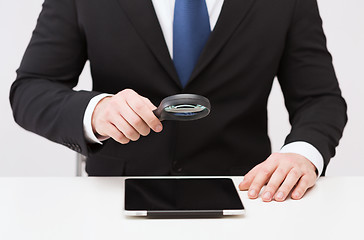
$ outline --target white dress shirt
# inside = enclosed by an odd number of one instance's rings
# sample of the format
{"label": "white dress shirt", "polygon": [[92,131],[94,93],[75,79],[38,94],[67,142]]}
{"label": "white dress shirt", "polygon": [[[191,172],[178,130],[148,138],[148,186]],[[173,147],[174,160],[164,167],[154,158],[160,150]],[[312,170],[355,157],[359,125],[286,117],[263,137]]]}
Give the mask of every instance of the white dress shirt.
{"label": "white dress shirt", "polygon": [[[173,59],[173,26],[174,10],[175,0],[151,0],[152,2],[161,27],[169,52],[172,59]],[[282,153],[296,153],[305,157],[315,165],[319,176],[321,175],[323,168],[323,158],[319,151],[312,145],[306,142],[298,141],[297,142],[293,142],[282,147],[280,151]],[[83,121],[85,136],[90,143],[96,143],[103,144],[100,142],[108,138],[98,139],[93,132],[91,122],[93,112],[98,102],[105,97],[113,95],[107,94],[101,94],[91,99],[86,109]],[[206,3],[209,15],[211,30],[213,30],[215,26],[221,11],[224,0],[206,0]]]}

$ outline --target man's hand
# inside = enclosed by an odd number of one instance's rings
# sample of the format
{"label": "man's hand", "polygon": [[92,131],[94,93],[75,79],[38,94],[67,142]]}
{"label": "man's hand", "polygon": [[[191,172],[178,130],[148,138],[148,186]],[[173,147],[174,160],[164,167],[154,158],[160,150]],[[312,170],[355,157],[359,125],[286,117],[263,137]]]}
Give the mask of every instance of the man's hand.
{"label": "man's hand", "polygon": [[104,137],[111,137],[116,141],[126,145],[130,140],[136,141],[141,137],[139,135],[146,136],[150,133],[150,129],[156,132],[162,132],[162,125],[158,118],[154,115],[153,110],[157,108],[146,98],[141,96],[131,89],[126,89],[111,97],[107,97],[101,100],[97,105],[92,116],[92,126],[94,133]]}
{"label": "man's hand", "polygon": [[264,189],[261,196],[263,201],[268,202],[272,200],[280,201],[284,201],[292,190],[291,198],[297,200],[302,198],[308,188],[314,186],[317,178],[315,166],[307,159],[299,154],[289,153],[273,153],[270,157],[260,164],[255,167],[245,175],[243,182],[240,183],[239,188],[241,190],[248,190],[248,196],[253,199],[257,198],[263,186],[267,183],[267,185]]}

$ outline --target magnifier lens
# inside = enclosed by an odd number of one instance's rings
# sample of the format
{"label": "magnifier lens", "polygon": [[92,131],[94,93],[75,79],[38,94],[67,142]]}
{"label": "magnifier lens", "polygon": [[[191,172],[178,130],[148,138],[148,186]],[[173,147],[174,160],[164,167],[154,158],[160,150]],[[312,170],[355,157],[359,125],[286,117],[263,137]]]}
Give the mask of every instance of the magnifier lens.
{"label": "magnifier lens", "polygon": [[164,110],[165,111],[169,113],[171,113],[177,116],[190,116],[195,115],[205,110],[206,108],[206,107],[201,105],[185,104],[181,104],[179,105],[173,105],[165,107]]}

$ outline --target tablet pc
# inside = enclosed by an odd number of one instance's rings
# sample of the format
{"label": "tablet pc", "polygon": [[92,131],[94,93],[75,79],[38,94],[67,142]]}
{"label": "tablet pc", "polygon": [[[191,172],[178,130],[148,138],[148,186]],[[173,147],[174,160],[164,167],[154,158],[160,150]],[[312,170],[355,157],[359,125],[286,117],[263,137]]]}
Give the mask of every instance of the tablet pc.
{"label": "tablet pc", "polygon": [[236,189],[231,179],[227,178],[131,178],[125,180],[125,204],[124,209],[126,215],[131,216],[164,217],[185,216],[183,217],[204,216],[216,216],[239,215],[244,214],[244,207]]}

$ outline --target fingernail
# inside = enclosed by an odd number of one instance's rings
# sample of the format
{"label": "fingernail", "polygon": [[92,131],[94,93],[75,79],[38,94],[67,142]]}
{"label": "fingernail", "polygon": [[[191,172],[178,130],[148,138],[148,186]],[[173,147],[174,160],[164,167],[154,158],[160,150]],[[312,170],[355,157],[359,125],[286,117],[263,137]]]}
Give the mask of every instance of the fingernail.
{"label": "fingernail", "polygon": [[300,196],[299,193],[294,193],[293,196],[294,199],[299,199]]}
{"label": "fingernail", "polygon": [[271,196],[272,196],[270,192],[266,192],[265,194],[264,192],[263,199],[268,201],[271,200]]}
{"label": "fingernail", "polygon": [[283,192],[278,192],[276,196],[277,199],[282,200],[284,196]]}
{"label": "fingernail", "polygon": [[156,131],[157,132],[163,131],[162,130],[162,126],[161,125],[157,125],[155,129]]}
{"label": "fingernail", "polygon": [[256,191],[253,189],[249,191],[249,195],[252,197],[256,197]]}

